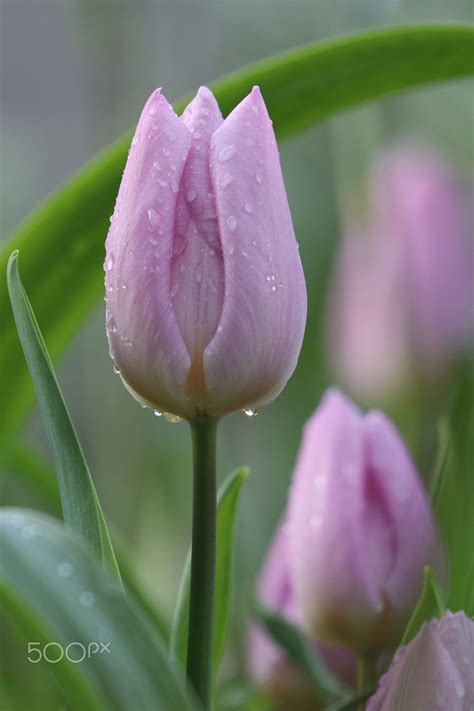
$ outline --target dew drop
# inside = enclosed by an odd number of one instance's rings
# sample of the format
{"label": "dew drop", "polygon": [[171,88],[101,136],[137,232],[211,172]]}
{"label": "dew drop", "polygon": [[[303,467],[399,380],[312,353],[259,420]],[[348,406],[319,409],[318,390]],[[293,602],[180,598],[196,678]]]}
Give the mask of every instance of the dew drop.
{"label": "dew drop", "polygon": [[154,227],[159,224],[161,220],[161,216],[155,209],[151,208],[147,211],[148,218],[150,225]]}
{"label": "dew drop", "polygon": [[155,409],[153,412],[154,416],[159,417],[161,417],[163,413],[159,410]]}
{"label": "dew drop", "polygon": [[66,561],[63,561],[58,564],[56,569],[57,573],[60,577],[66,578],[71,577],[74,571],[73,567],[70,563]]}
{"label": "dew drop", "polygon": [[161,187],[167,187],[168,184],[166,180],[162,179],[159,179],[158,182]]}
{"label": "dew drop", "polygon": [[95,594],[89,591],[83,591],[79,596],[79,603],[85,607],[92,607],[95,601]]}
{"label": "dew drop", "polygon": [[229,255],[232,255],[234,253],[235,249],[233,245],[231,245],[226,249],[226,253]]}
{"label": "dew drop", "polygon": [[107,320],[107,328],[110,333],[116,333],[117,331],[117,327],[115,319],[112,315]]}
{"label": "dew drop", "polygon": [[228,227],[231,232],[235,231],[235,230],[237,226],[237,221],[234,215],[231,215],[227,218],[226,223]]}
{"label": "dew drop", "polygon": [[179,190],[179,185],[174,181],[173,181],[170,186],[171,191],[172,193],[177,194]]}
{"label": "dew drop", "polygon": [[219,162],[223,163],[226,162],[232,158],[235,154],[237,150],[235,146],[231,144],[220,150],[218,157]]}
{"label": "dew drop", "polygon": [[170,298],[174,298],[178,292],[179,290],[179,283],[176,282],[173,286],[170,291]]}
{"label": "dew drop", "polygon": [[230,184],[232,183],[234,179],[230,174],[226,172],[222,177],[220,183],[221,187],[224,189]]}
{"label": "dew drop", "polygon": [[121,371],[120,371],[119,367],[115,364],[113,367],[113,372],[116,374],[120,374]]}
{"label": "dew drop", "polygon": [[245,416],[249,418],[253,418],[255,417],[259,414],[259,410],[257,409],[250,408],[246,408],[242,410],[242,411]]}
{"label": "dew drop", "polygon": [[109,253],[105,261],[105,270],[107,271],[111,271],[113,267],[114,263],[113,253]]}
{"label": "dew drop", "polygon": [[274,292],[276,292],[277,288],[274,283],[271,287],[271,291]]}
{"label": "dew drop", "polygon": [[223,330],[223,326],[219,324],[216,330],[218,332],[216,333],[221,333]]}
{"label": "dew drop", "polygon": [[195,191],[191,190],[192,191],[187,192],[186,197],[186,201],[190,203],[191,202],[192,202],[197,198],[197,194]]}
{"label": "dew drop", "polygon": [[168,157],[171,155],[171,151],[169,149],[165,148],[163,148],[163,151],[162,151],[165,156]]}
{"label": "dew drop", "polygon": [[138,136],[135,134],[132,140],[132,146],[135,146],[138,142]]}
{"label": "dew drop", "polygon": [[176,415],[170,413],[164,412],[163,415],[166,421],[173,424],[177,424],[177,423],[181,422],[182,418]]}
{"label": "dew drop", "polygon": [[158,128],[158,124],[156,122],[152,122],[151,127],[152,130],[157,130]]}
{"label": "dew drop", "polygon": [[162,170],[161,169],[161,164],[157,161],[156,160],[153,164],[153,168],[158,171]]}
{"label": "dew drop", "polygon": [[258,172],[257,172],[255,176],[256,181],[258,184],[262,184],[263,180],[263,176],[262,173]]}
{"label": "dew drop", "polygon": [[156,106],[152,106],[149,111],[149,115],[151,116],[155,116],[157,114],[157,110]]}
{"label": "dew drop", "polygon": [[251,202],[246,202],[244,205],[244,210],[247,214],[251,214],[253,209],[253,206]]}

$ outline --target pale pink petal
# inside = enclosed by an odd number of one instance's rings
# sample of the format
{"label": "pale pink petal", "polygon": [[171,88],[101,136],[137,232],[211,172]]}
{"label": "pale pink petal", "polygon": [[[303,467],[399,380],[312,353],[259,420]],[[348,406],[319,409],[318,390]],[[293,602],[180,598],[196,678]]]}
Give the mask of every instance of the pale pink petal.
{"label": "pale pink petal", "polygon": [[204,352],[204,365],[207,388],[215,409],[227,412],[243,407],[258,407],[272,401],[284,386],[294,369],[301,346],[306,315],[306,293],[303,273],[293,229],[272,126],[259,90],[255,88],[234,110],[214,134],[211,143],[211,174],[215,194],[224,261],[225,295],[221,319],[215,336]]}
{"label": "pale pink petal", "polygon": [[139,400],[182,415],[186,380],[190,365],[190,359],[175,318],[170,298],[170,267],[178,187],[191,143],[190,134],[160,92],[155,91],[143,109],[132,144],[120,188],[107,242],[107,255],[105,263],[107,299],[107,329],[111,353],[128,389]]}

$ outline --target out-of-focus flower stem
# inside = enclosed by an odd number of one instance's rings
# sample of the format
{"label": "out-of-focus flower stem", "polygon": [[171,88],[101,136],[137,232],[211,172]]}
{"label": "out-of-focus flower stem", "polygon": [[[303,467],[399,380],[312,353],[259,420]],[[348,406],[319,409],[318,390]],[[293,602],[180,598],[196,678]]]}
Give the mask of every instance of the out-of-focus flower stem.
{"label": "out-of-focus flower stem", "polygon": [[[363,691],[377,680],[377,657],[375,654],[368,652],[361,652],[358,657],[357,666],[357,691]],[[365,703],[363,703],[358,707],[360,711],[364,711],[365,707]]]}
{"label": "out-of-focus flower stem", "polygon": [[205,711],[211,709],[212,675],[212,650],[213,646],[216,550],[216,441],[217,419],[199,416],[190,421],[193,446],[193,469],[194,473],[193,496],[192,551],[189,621],[187,657],[187,675]]}

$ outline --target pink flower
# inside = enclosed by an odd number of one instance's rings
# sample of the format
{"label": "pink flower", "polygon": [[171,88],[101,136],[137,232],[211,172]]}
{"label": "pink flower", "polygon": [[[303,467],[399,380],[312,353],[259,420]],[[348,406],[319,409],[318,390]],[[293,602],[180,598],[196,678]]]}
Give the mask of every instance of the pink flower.
{"label": "pink flower", "polygon": [[448,612],[440,619],[425,623],[419,633],[409,644],[398,651],[387,673],[381,679],[378,691],[368,702],[366,711],[395,711],[402,709],[421,711],[432,711],[436,709],[449,709],[449,711],[470,711],[474,706],[474,623],[462,611],[455,614]]}
{"label": "pink flower", "polygon": [[472,286],[474,275],[471,204],[466,190],[448,165],[436,153],[410,146],[401,146],[383,154],[373,169],[369,182],[368,218],[364,222],[354,223],[346,230],[337,262],[329,313],[331,357],[339,374],[352,390],[368,399],[379,393],[391,394],[412,375],[431,380],[442,374],[456,356],[468,347],[473,335],[473,310]]}
{"label": "pink flower", "polygon": [[289,558],[296,602],[301,607],[305,629],[324,640],[359,650],[378,650],[398,643],[422,588],[424,565],[439,567],[440,553],[434,522],[426,496],[413,464],[395,428],[381,412],[372,411],[364,415],[342,394],[333,390],[327,393],[318,409],[307,423],[291,486],[288,511],[289,541]]}
{"label": "pink flower", "polygon": [[[247,660],[248,672],[281,709],[320,709],[320,700],[311,684],[287,657],[284,652],[267,634],[259,625],[254,624],[250,631]],[[294,624],[299,626],[301,619],[295,600],[289,575],[287,545],[287,528],[280,524],[275,534],[268,553],[258,582],[257,593],[258,600],[267,607]],[[354,655],[347,650],[315,642],[315,647],[330,670],[344,683],[349,686],[355,686],[356,659]]]}
{"label": "pink flower", "polygon": [[158,89],[152,94],[143,110],[132,143],[109,232],[105,264],[107,299],[107,329],[111,355],[128,390],[142,403],[189,419],[197,414],[219,416],[241,408],[257,408],[274,400],[293,373],[301,346],[306,315],[306,290],[271,122],[257,86],[224,121],[212,92],[203,87],[179,118]]}

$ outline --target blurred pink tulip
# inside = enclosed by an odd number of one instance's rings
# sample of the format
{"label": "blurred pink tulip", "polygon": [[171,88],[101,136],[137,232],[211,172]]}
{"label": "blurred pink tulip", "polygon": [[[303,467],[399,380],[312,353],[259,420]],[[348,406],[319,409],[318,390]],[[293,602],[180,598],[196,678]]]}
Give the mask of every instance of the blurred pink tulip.
{"label": "blurred pink tulip", "polygon": [[338,259],[329,304],[329,337],[331,356],[339,375],[352,391],[368,400],[378,394],[391,394],[411,376],[431,379],[439,376],[452,360],[468,346],[473,332],[473,307],[474,259],[472,235],[472,213],[467,192],[445,162],[435,154],[415,147],[406,146],[387,151],[376,164],[369,181],[368,217],[365,224],[353,224],[345,233]]}
{"label": "blurred pink tulip", "polygon": [[[260,626],[254,624],[250,631],[247,660],[247,666],[250,674],[280,708],[296,711],[314,711],[320,707],[321,702],[310,683],[286,656],[284,652],[267,634]],[[287,530],[285,525],[280,525],[276,532],[267,555],[257,587],[257,598],[265,606],[296,625],[300,625],[301,617],[296,606],[289,575],[287,555]],[[325,644],[315,644],[315,647],[331,672],[342,682],[350,687],[355,686],[356,656],[347,650]]]}
{"label": "blurred pink tulip", "polygon": [[422,588],[424,565],[441,568],[441,558],[436,531],[428,501],[411,459],[393,425],[381,412],[373,411],[365,415],[340,393],[333,390],[328,392],[306,426],[291,486],[287,521],[289,530],[289,558],[296,601],[302,611],[305,630],[324,640],[362,651],[376,651],[398,643]]}
{"label": "blurred pink tulip", "polygon": [[439,620],[434,620],[424,625],[416,637],[406,646],[398,650],[388,671],[381,679],[378,691],[367,703],[367,711],[397,711],[401,709],[421,711],[433,711],[437,709],[445,709],[451,711],[471,711],[474,707],[474,623],[462,611],[455,614],[448,612]]}
{"label": "blurred pink tulip", "polygon": [[179,118],[159,90],[154,92],[143,109],[132,144],[110,226],[105,264],[107,301],[107,329],[111,355],[128,390],[143,404],[187,418],[200,414],[219,416],[241,408],[257,408],[271,402],[283,388],[294,369],[301,346],[306,315],[306,290],[271,122],[257,86],[224,121],[211,91],[203,87]]}

